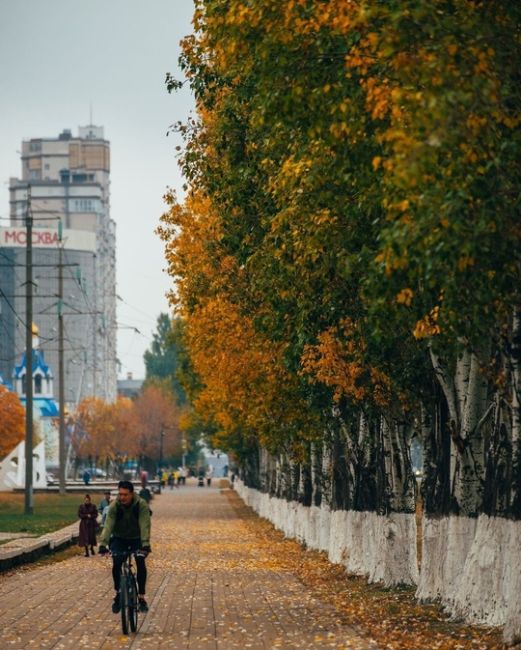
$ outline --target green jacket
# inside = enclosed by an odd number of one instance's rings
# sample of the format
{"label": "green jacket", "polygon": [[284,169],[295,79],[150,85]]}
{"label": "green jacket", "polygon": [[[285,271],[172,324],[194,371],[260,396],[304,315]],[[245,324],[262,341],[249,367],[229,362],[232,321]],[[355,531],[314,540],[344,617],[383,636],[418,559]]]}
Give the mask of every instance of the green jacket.
{"label": "green jacket", "polygon": [[134,493],[132,504],[127,507],[123,506],[118,499],[114,499],[109,506],[105,523],[99,542],[100,546],[108,546],[112,536],[127,539],[141,539],[141,546],[150,546],[150,529],[151,525],[149,505],[141,498]]}

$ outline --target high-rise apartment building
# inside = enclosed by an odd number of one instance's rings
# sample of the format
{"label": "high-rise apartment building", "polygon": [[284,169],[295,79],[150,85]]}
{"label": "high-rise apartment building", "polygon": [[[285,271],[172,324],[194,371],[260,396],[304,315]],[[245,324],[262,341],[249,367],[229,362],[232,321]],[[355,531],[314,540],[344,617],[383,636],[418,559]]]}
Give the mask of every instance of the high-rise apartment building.
{"label": "high-rise apartment building", "polygon": [[0,228],[0,373],[7,381],[25,348],[25,220],[29,210],[33,220],[33,259],[34,291],[33,320],[40,330],[40,345],[50,366],[55,369],[54,392],[58,396],[58,288],[60,245],[62,250],[65,369],[65,400],[72,408],[85,396],[94,395],[109,401],[115,400],[117,383],[116,328],[115,225],[110,216],[110,144],[104,139],[103,128],[91,125],[79,128],[78,137],[65,129],[57,138],[33,138],[22,143],[22,179],[10,178],[10,227]]}

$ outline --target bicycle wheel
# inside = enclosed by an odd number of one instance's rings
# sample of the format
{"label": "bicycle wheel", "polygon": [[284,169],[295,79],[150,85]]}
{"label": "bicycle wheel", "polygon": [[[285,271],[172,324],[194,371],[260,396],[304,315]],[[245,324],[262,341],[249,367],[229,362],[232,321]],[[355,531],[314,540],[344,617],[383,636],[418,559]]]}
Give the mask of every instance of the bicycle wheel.
{"label": "bicycle wheel", "polygon": [[128,635],[128,626],[129,622],[128,617],[128,578],[126,574],[122,573],[120,580],[120,598],[121,612],[122,630],[123,634]]}
{"label": "bicycle wheel", "polygon": [[132,572],[128,577],[128,618],[130,626],[130,630],[135,633],[137,628],[138,610],[138,605],[137,586],[135,577]]}

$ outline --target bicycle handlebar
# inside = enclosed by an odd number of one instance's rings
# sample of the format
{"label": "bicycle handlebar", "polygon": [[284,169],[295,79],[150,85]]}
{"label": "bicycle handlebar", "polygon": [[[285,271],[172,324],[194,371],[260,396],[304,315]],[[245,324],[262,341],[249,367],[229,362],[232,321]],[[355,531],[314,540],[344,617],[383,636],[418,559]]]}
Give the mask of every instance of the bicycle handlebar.
{"label": "bicycle handlebar", "polygon": [[137,558],[138,557],[142,557],[146,558],[148,554],[147,553],[140,550],[136,551],[114,552],[113,552],[109,550],[107,554],[108,555],[112,557],[121,557],[125,558],[125,559],[131,555],[132,555]]}

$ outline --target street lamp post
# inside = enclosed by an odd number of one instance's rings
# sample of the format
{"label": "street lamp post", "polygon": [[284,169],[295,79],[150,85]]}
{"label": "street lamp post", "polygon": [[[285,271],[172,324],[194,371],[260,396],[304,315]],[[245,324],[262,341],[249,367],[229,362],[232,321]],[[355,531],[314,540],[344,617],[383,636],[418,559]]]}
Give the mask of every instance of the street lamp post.
{"label": "street lamp post", "polygon": [[183,432],[182,443],[182,467],[185,468],[186,464],[186,458],[187,444],[185,436]]}
{"label": "street lamp post", "polygon": [[163,443],[165,432],[164,433],[164,428],[162,427],[160,432],[160,436],[159,459],[159,466],[158,470],[159,480],[159,493],[161,493],[162,468],[163,458]]}

